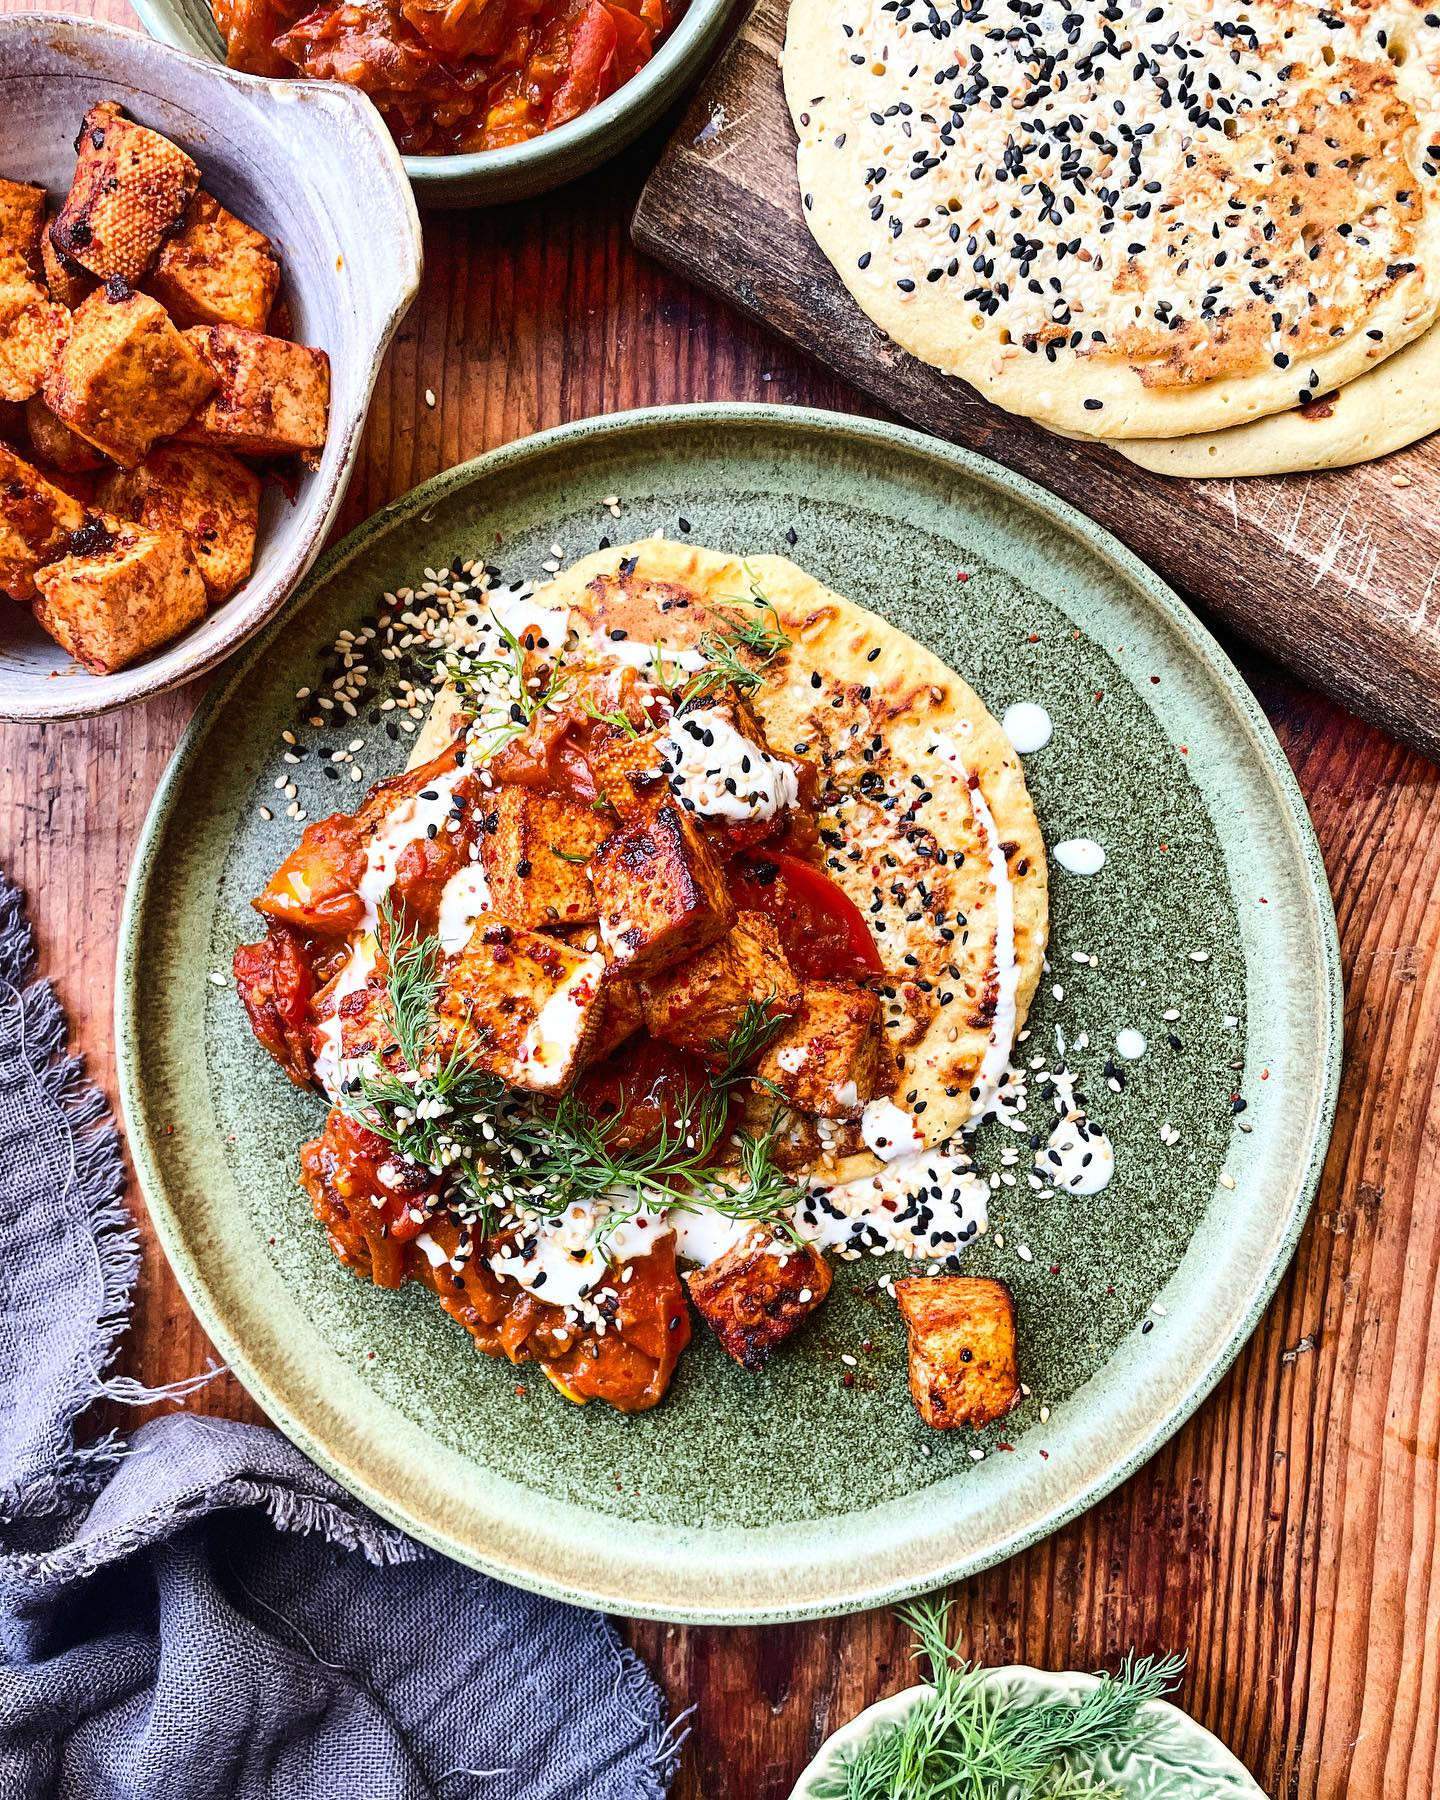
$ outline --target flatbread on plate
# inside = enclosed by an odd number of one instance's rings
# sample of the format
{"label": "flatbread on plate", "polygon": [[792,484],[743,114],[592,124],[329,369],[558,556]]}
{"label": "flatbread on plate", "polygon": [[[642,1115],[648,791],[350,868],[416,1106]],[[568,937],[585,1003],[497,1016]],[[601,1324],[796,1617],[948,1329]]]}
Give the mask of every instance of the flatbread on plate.
{"label": "flatbread on plate", "polygon": [[[901,1061],[893,1092],[933,1144],[949,1139],[970,1117],[983,1076],[993,1079],[1023,1022],[1040,977],[1049,927],[1046,852],[1017,753],[973,690],[932,653],[876,614],[832,592],[787,559],[765,555],[741,560],[695,546],[652,539],[599,552],[562,571],[534,595],[538,607],[570,609],[572,626],[602,653],[611,631],[631,643],[692,650],[739,608],[752,617],[762,598],[792,642],[769,666],[752,702],[775,748],[800,747],[822,770],[821,827],[828,832],[826,870],[866,915],[886,965],[887,1039]],[[461,715],[453,695],[442,691],[415,756],[422,760],[449,739]],[[842,1166],[847,1176],[875,1166],[867,1155]]]}

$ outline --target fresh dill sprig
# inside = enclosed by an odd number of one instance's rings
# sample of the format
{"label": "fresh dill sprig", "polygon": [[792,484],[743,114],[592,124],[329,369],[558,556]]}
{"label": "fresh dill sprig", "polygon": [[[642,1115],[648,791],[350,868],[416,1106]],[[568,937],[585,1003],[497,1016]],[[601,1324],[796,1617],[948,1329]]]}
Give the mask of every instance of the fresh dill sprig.
{"label": "fresh dill sprig", "polygon": [[792,641],[781,627],[777,610],[752,581],[750,596],[734,598],[734,608],[753,607],[753,612],[729,610],[713,614],[723,622],[721,628],[704,632],[696,645],[708,664],[683,689],[680,704],[688,703],[719,686],[731,686],[745,694],[763,686],[767,667]]}
{"label": "fresh dill sprig", "polygon": [[441,1056],[436,1013],[443,960],[437,938],[403,941],[403,917],[392,914],[386,901],[381,910],[388,946],[387,999],[400,1067],[371,1059],[347,1081],[341,1102],[344,1111],[417,1163],[449,1179],[462,1201],[483,1213],[487,1232],[506,1207],[544,1215],[559,1214],[575,1203],[606,1202],[610,1212],[597,1223],[600,1238],[643,1207],[709,1205],[735,1218],[752,1218],[780,1230],[800,1194],[773,1159],[777,1122],[762,1137],[730,1133],[739,1158],[739,1181],[731,1182],[713,1166],[729,1131],[731,1093],[785,1022],[769,1005],[751,1001],[729,1037],[710,1046],[716,1071],[701,1091],[683,1096],[679,1120],[664,1119],[641,1145],[622,1144],[624,1105],[613,1119],[597,1120],[573,1090],[551,1109],[468,1062],[459,1044]]}
{"label": "fresh dill sprig", "polygon": [[1101,1753],[1135,1740],[1141,1707],[1170,1691],[1184,1671],[1184,1656],[1127,1658],[1117,1675],[1102,1674],[1099,1685],[1074,1702],[1011,1699],[990,1685],[986,1669],[957,1658],[948,1640],[949,1605],[928,1600],[898,1610],[916,1637],[912,1654],[929,1662],[932,1691],[900,1720],[880,1728],[850,1753],[828,1785],[816,1789],[829,1800],[1108,1800],[1116,1791],[1096,1783],[1088,1767]]}

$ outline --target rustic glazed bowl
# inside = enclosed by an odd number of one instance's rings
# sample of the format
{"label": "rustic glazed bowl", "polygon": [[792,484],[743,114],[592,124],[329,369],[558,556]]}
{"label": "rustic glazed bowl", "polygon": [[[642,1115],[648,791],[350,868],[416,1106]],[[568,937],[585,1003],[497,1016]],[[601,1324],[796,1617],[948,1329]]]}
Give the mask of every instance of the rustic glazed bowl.
{"label": "rustic glazed bowl", "polygon": [[[686,12],[646,67],[590,112],[529,142],[497,150],[458,155],[403,157],[403,163],[422,207],[451,208],[500,204],[534,197],[593,170],[633,141],[682,96],[718,46],[736,9],[736,0],[690,0]],[[131,0],[138,17],[154,38],[215,62],[224,62],[224,46],[206,0]]]}
{"label": "rustic glazed bowl", "polygon": [[[1140,1713],[1141,1728],[1131,1746],[1106,1755],[1084,1771],[1103,1791],[1119,1793],[1127,1800],[1263,1800],[1263,1792],[1237,1758],[1221,1742],[1181,1710],[1165,1701],[1147,1703]],[[874,1733],[899,1724],[933,1690],[920,1684],[870,1706],[824,1742],[792,1791],[791,1800],[845,1800],[845,1767],[864,1742]],[[1023,1665],[993,1669],[986,1682],[1000,1693],[1036,1703],[1063,1701],[1075,1704],[1099,1682],[1092,1674],[1043,1671]]]}
{"label": "rustic glazed bowl", "polygon": [[296,338],[329,352],[332,380],[330,430],[319,469],[302,477],[293,501],[267,484],[253,573],[235,595],[158,653],[111,676],[95,676],[82,669],[33,622],[27,609],[6,603],[0,610],[0,719],[59,719],[92,715],[165,690],[212,668],[277,612],[318,553],[344,497],[381,356],[418,288],[422,264],[419,222],[399,158],[379,116],[364,97],[327,83],[268,83],[177,52],[135,33],[90,20],[31,13],[0,18],[0,175],[44,184],[56,200],[67,190],[75,162],[74,139],[84,112],[100,99],[118,100],[137,120],[175,140],[199,162],[207,189],[278,245]]}

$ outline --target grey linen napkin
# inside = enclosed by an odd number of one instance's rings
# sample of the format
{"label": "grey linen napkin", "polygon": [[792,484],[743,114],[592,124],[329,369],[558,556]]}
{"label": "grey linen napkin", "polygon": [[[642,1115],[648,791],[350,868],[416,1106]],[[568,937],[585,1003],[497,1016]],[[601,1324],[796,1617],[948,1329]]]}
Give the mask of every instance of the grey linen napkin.
{"label": "grey linen napkin", "polygon": [[121,1199],[124,1167],[103,1101],[65,1052],[65,1021],[46,983],[29,983],[34,948],[17,890],[0,875],[0,1703],[0,1800],[655,1800],[663,1800],[679,1754],[655,1684],[602,1617],[527,1595],[432,1554],[377,1519],[271,1429],[177,1413],[146,1425],[127,1441],[113,1433],[76,1444],[76,1421],[96,1400],[145,1397],[135,1384],[104,1377],[127,1317],[139,1254]]}

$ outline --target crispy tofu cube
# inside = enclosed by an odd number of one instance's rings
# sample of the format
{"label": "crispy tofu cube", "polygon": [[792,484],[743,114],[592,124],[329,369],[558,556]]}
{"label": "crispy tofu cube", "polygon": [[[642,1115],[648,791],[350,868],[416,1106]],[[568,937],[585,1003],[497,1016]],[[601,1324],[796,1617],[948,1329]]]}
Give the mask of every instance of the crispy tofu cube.
{"label": "crispy tofu cube", "polygon": [[644,1007],[638,983],[623,977],[609,976],[606,981],[603,1012],[597,1034],[590,1047],[589,1056],[592,1063],[607,1057],[641,1030],[645,1023]]}
{"label": "crispy tofu cube", "polygon": [[25,601],[35,596],[34,574],[40,567],[58,557],[68,546],[71,534],[85,525],[85,508],[49,481],[15,453],[0,446],[0,590],[16,600]]}
{"label": "crispy tofu cube", "polygon": [[94,520],[72,540],[71,553],[39,570],[35,578],[39,594],[34,607],[36,619],[72,656],[95,674],[110,674],[152,651],[195,623],[205,612],[205,589],[184,539],[175,532],[151,532],[112,520]]}
{"label": "crispy tofu cube", "polygon": [[857,1119],[877,1089],[882,1050],[882,1013],[877,995],[847,984],[805,981],[799,1006],[788,1024],[767,1047],[756,1073],[779,1089],[796,1109],[834,1119]]}
{"label": "crispy tofu cube", "polygon": [[314,463],[325,442],[328,425],[330,373],[326,352],[228,325],[197,326],[184,334],[189,345],[203,359],[217,383],[214,396],[180,434],[183,440],[246,455],[266,457],[295,454]]}
{"label": "crispy tofu cube", "polygon": [[642,813],[665,782],[663,736],[661,732],[646,732],[634,737],[620,735],[591,753],[587,758],[599,796],[625,821]]}
{"label": "crispy tofu cube", "polygon": [[587,805],[518,785],[493,790],[483,814],[482,859],[490,889],[492,911],[512,922],[531,928],[591,923],[597,918],[595,898],[586,869],[587,860],[608,833],[608,827]]}
{"label": "crispy tofu cube", "polygon": [[175,329],[157,300],[130,291],[113,301],[104,289],[94,292],[73,316],[70,338],[46,378],[43,395],[50,409],[69,427],[127,469],[139,463],[158,440],[172,436],[214,389],[214,376]]}
{"label": "crispy tofu cube", "polygon": [[36,393],[25,403],[24,416],[30,442],[41,461],[67,474],[77,474],[97,470],[105,466],[105,460],[93,446],[75,433],[51,411],[41,394]]}
{"label": "crispy tofu cube", "polygon": [[178,226],[199,184],[200,172],[193,160],[169,140],[128,119],[114,102],[101,102],[87,112],[76,144],[77,164],[69,193],[49,233],[56,249],[103,282],[116,278],[132,285],[140,281],[155,260],[168,234]]}
{"label": "crispy tofu cube", "polygon": [[56,248],[47,228],[42,234],[40,243],[41,261],[45,281],[52,297],[70,311],[74,312],[99,285],[95,278]]}
{"label": "crispy tofu cube", "polygon": [[27,260],[33,270],[39,269],[40,236],[46,209],[46,193],[42,187],[0,178],[0,237],[9,241]]}
{"label": "crispy tofu cube", "polygon": [[194,197],[182,229],[164,242],[147,285],[180,328],[224,323],[264,333],[280,281],[280,266],[269,238],[229,212],[203,188]]}
{"label": "crispy tofu cube", "polygon": [[741,911],[730,933],[674,968],[640,983],[646,1022],[652,1036],[700,1054],[711,1054],[728,1040],[751,1003],[766,1007],[774,1014],[791,1015],[800,1005],[801,985],[784,956],[774,925],[759,912]]}
{"label": "crispy tofu cube", "polygon": [[442,1057],[457,1053],[475,1067],[493,1073],[510,1086],[544,1094],[560,1094],[573,1082],[604,1012],[604,956],[577,950],[562,941],[498,920],[481,920],[450,974],[439,1007],[439,1047]]}
{"label": "crispy tofu cube", "polygon": [[99,500],[107,512],[151,530],[173,529],[187,538],[211,605],[222,602],[248,578],[252,568],[258,525],[261,486],[258,476],[228,453],[172,445],[157,447],[135,470],[113,472],[101,486]]}
{"label": "crispy tofu cube", "polygon": [[1022,1400],[1018,1374],[1014,1296],[1006,1284],[998,1280],[949,1276],[931,1276],[897,1279],[893,1288],[909,1337],[909,1379],[914,1404],[925,1423],[940,1431],[965,1426],[980,1428],[1009,1414]]}
{"label": "crispy tofu cube", "polygon": [[611,968],[634,977],[654,976],[723,937],[734,925],[738,914],[718,857],[680,806],[668,796],[627,822],[598,848],[588,865],[599,909],[599,932]]}
{"label": "crispy tofu cube", "polygon": [[813,1246],[772,1239],[764,1227],[756,1226],[736,1246],[686,1277],[691,1299],[730,1357],[749,1372],[762,1371],[772,1353],[824,1301],[830,1289],[832,1277],[827,1259]]}
{"label": "crispy tofu cube", "polygon": [[38,390],[64,341],[68,324],[64,310],[49,298],[36,281],[24,256],[8,239],[0,238],[0,399],[20,403]]}

